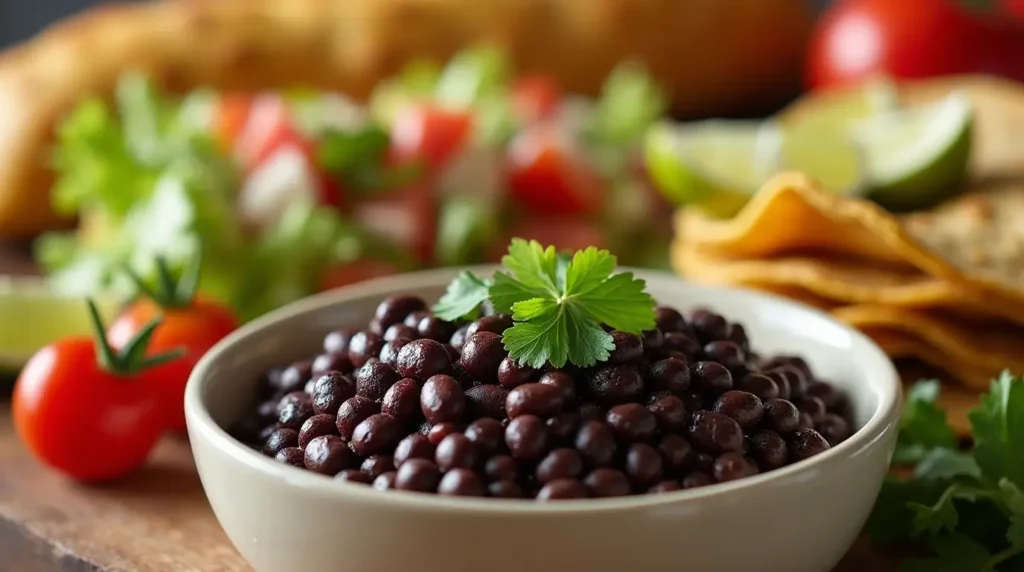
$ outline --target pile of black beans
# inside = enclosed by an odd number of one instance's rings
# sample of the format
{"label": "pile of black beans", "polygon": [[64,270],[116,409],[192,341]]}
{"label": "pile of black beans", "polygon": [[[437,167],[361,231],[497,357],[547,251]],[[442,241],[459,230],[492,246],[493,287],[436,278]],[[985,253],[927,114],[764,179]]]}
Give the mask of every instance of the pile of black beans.
{"label": "pile of black beans", "polygon": [[792,356],[760,357],[751,350],[743,327],[705,309],[685,316],[671,307],[656,308],[657,328],[641,336],[611,330],[615,346],[608,361],[589,368],[527,368],[508,358],[500,334],[513,325],[508,315],[492,313],[471,323],[453,324],[435,317],[421,298],[397,295],[382,302],[366,329],[343,329],[329,333],[318,356],[268,373],[261,384],[262,402],[234,431],[238,438],[279,462],[384,491],[392,489],[449,495],[553,500],[607,497],[690,489],[758,474],[809,458],[848,438],[852,427],[846,398],[828,383],[816,379],[804,359]]}

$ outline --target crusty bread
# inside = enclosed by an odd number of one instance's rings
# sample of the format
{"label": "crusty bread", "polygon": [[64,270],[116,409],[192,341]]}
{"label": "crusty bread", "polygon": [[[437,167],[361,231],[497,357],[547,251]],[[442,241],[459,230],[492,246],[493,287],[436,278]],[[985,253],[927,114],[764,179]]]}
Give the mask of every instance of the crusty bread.
{"label": "crusty bread", "polygon": [[31,41],[0,56],[0,236],[28,235],[62,224],[49,208],[48,190],[53,178],[45,167],[55,123],[80,99],[91,94],[108,95],[122,71],[146,71],[173,90],[199,86],[253,89],[300,85],[338,89],[365,96],[376,82],[415,55],[445,57],[467,44],[490,43],[506,47],[520,71],[551,71],[570,89],[594,93],[609,70],[623,57],[643,60],[671,92],[676,112],[690,116],[732,111],[753,101],[777,99],[793,92],[810,17],[805,0],[161,0],[154,3],[103,6],[53,27]]}

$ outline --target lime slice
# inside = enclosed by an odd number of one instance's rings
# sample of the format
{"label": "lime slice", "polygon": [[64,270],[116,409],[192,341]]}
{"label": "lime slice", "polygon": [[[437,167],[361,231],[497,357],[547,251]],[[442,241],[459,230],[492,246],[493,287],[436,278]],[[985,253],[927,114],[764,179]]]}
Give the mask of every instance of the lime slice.
{"label": "lime slice", "polygon": [[970,101],[962,93],[953,93],[941,100],[931,104],[884,113],[861,121],[852,126],[851,134],[864,151],[868,174],[872,187],[871,198],[890,209],[908,210],[933,204],[946,197],[966,174],[970,155],[973,113]]}
{"label": "lime slice", "polygon": [[[28,278],[0,276],[0,371],[12,372],[23,366],[34,353],[47,344],[65,337],[79,335],[91,335],[92,329],[85,299],[77,296],[66,296],[53,293],[42,278]],[[119,305],[111,298],[97,298],[97,305],[104,320],[110,320],[116,313]]]}
{"label": "lime slice", "polygon": [[765,180],[776,170],[780,140],[777,125],[767,122],[709,120],[700,122],[677,124],[662,122],[652,127],[645,137],[645,164],[654,185],[670,200],[678,204],[692,205],[713,216],[728,217],[736,213]]}
{"label": "lime slice", "polygon": [[807,96],[796,103],[791,111],[783,113],[782,120],[786,125],[787,132],[796,128],[802,132],[834,134],[845,131],[852,123],[900,108],[896,85],[887,78],[877,78],[866,82],[856,88]]}
{"label": "lime slice", "polygon": [[803,172],[815,179],[826,189],[839,194],[855,196],[864,194],[867,186],[866,170],[864,153],[860,147],[848,137],[841,135],[826,136],[824,132],[816,135],[803,131],[797,132],[786,132],[782,138],[780,157],[780,167],[786,170],[794,170]]}

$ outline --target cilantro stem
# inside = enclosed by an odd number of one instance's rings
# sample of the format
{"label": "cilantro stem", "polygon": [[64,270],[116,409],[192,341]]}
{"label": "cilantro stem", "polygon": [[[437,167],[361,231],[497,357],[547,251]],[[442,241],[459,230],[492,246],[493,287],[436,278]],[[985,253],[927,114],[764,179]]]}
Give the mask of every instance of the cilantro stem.
{"label": "cilantro stem", "polygon": [[1024,547],[1017,547],[1011,546],[993,555],[988,562],[989,566],[993,568],[1002,563],[1024,552]]}

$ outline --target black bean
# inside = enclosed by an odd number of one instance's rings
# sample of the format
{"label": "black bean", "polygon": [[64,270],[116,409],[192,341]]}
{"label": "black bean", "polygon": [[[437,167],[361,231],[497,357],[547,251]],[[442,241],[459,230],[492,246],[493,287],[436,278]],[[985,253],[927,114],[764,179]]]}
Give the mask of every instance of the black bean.
{"label": "black bean", "polygon": [[582,424],[576,435],[574,444],[576,448],[590,467],[601,467],[610,465],[614,458],[617,447],[614,434],[608,426],[598,421],[587,421]]}
{"label": "black bean", "polygon": [[548,450],[549,442],[546,427],[540,418],[533,415],[523,415],[511,420],[505,431],[505,442],[512,456],[519,461],[535,461],[541,459]]}
{"label": "black bean", "polygon": [[799,415],[798,429],[814,429],[815,425],[814,419],[809,413],[805,412],[800,412]]}
{"label": "black bean", "polygon": [[434,459],[435,451],[435,447],[426,436],[418,433],[413,433],[403,438],[396,447],[392,460],[395,467],[399,467],[406,461],[413,458]]}
{"label": "black bean", "polygon": [[743,451],[743,430],[735,420],[723,414],[707,411],[699,411],[692,414],[687,436],[692,444],[703,451],[714,454]]}
{"label": "black bean", "polygon": [[827,413],[827,409],[826,406],[820,398],[806,396],[794,402],[802,413],[806,413],[810,416],[812,420],[817,420]]}
{"label": "black bean", "polygon": [[653,485],[647,489],[647,494],[660,494],[682,490],[682,486],[679,481],[673,480],[664,480]]}
{"label": "black bean", "polygon": [[390,415],[380,413],[372,415],[364,420],[356,426],[351,439],[352,448],[358,455],[365,456],[392,452],[402,437],[402,423]]}
{"label": "black bean", "polygon": [[359,470],[351,469],[345,469],[338,473],[335,477],[336,480],[360,484],[369,485],[375,480],[373,478]]}
{"label": "black bean", "polygon": [[351,440],[354,431],[357,425],[370,416],[379,412],[380,410],[377,404],[366,398],[357,396],[348,399],[340,406],[337,417],[336,423],[340,437],[347,441]]}
{"label": "black bean", "polygon": [[636,367],[629,365],[607,365],[598,368],[586,381],[589,395],[600,404],[607,407],[628,402],[639,400],[643,390],[643,381]]}
{"label": "black bean", "polygon": [[762,426],[766,429],[773,431],[785,437],[797,430],[799,427],[799,410],[789,401],[782,399],[771,399],[764,403],[764,415],[762,419]]}
{"label": "black bean", "polygon": [[579,477],[583,469],[583,460],[575,449],[561,448],[553,450],[541,460],[535,471],[535,476],[538,482],[544,484],[558,479]]}
{"label": "black bean", "polygon": [[473,469],[478,461],[478,451],[474,443],[461,433],[453,433],[446,436],[437,446],[435,454],[435,462],[443,472],[455,468]]}
{"label": "black bean", "polygon": [[625,472],[638,487],[648,486],[661,480],[663,476],[663,464],[661,456],[656,449],[645,443],[633,443],[626,451]]}
{"label": "black bean", "polygon": [[738,345],[741,349],[746,350],[749,348],[749,340],[744,327],[740,324],[736,323],[730,323],[727,329],[726,339]]}
{"label": "black bean", "polygon": [[607,361],[611,364],[628,364],[633,363],[639,360],[643,357],[644,347],[640,337],[626,332],[618,331],[612,331],[611,335],[613,339],[614,348],[611,352]]}
{"label": "black bean", "polygon": [[[780,393],[780,397],[794,400],[803,397],[808,385],[808,379],[800,370],[792,366],[779,366],[778,368],[763,372],[778,382],[781,378],[785,380],[789,391],[787,396]],[[782,385],[780,382],[780,392],[783,390]]]}
{"label": "black bean", "polygon": [[723,365],[719,363],[711,361],[701,361],[691,365],[690,371],[692,383],[699,389],[712,394],[720,394],[733,388],[733,379],[729,370]]}
{"label": "black bean", "polygon": [[562,398],[563,404],[570,404],[575,402],[577,397],[577,391],[575,379],[567,372],[560,370],[553,370],[546,372],[540,376],[538,383],[552,386],[558,388],[562,393]]}
{"label": "black bean", "polygon": [[681,483],[682,489],[691,489],[710,485],[714,483],[714,479],[704,472],[696,471],[691,473],[682,479]]}
{"label": "black bean", "polygon": [[485,495],[485,488],[483,483],[480,479],[473,471],[467,469],[457,468],[447,472],[441,479],[437,491],[439,495],[454,496],[473,496],[477,497]]}
{"label": "black bean", "polygon": [[760,422],[764,413],[763,405],[760,399],[753,394],[745,391],[732,390],[726,392],[719,396],[712,407],[713,411],[726,415],[734,419],[746,431],[753,430]]}
{"label": "black bean", "polygon": [[694,470],[704,473],[709,474],[713,471],[713,467],[714,457],[708,453],[700,452],[694,457]]}
{"label": "black bean", "polygon": [[336,436],[332,435],[322,435],[311,440],[305,448],[304,453],[304,467],[311,471],[329,476],[333,476],[345,469],[351,469],[358,465],[359,459],[349,448],[346,443]]}
{"label": "black bean", "polygon": [[305,467],[304,459],[305,455],[304,450],[296,446],[297,447],[287,447],[278,451],[274,458],[278,462],[301,468]]}
{"label": "black bean", "polygon": [[655,329],[644,332],[642,336],[642,345],[646,354],[655,354],[661,350],[663,346],[664,340],[663,332],[659,329]]}
{"label": "black bean", "polygon": [[819,418],[816,422],[815,428],[826,440],[831,446],[835,446],[849,437],[851,432],[849,424],[846,419],[838,415],[832,413],[828,413]]}
{"label": "black bean", "polygon": [[376,490],[384,491],[394,489],[396,481],[397,471],[385,473],[373,480],[372,487]]}
{"label": "black bean", "polygon": [[315,381],[312,394],[312,404],[315,413],[336,416],[341,405],[344,401],[356,395],[356,385],[352,379],[336,371],[324,374]]}
{"label": "black bean", "polygon": [[333,354],[324,353],[319,355],[312,361],[311,370],[311,378],[315,379],[329,372],[338,372],[344,374],[348,374],[355,370],[353,365],[346,354],[337,353]]}
{"label": "black bean", "polygon": [[452,335],[449,340],[449,344],[455,349],[461,352],[461,350],[465,344],[466,336],[469,327],[469,323],[457,329]]}
{"label": "black bean", "polygon": [[495,498],[523,498],[523,491],[514,481],[506,480],[499,480],[490,483],[487,488],[488,495]]}
{"label": "black bean", "polygon": [[459,382],[449,375],[439,374],[428,378],[422,388],[420,396],[421,411],[427,420],[432,423],[455,422],[461,419],[466,407],[466,398]]}
{"label": "black bean", "polygon": [[581,422],[590,421],[603,421],[607,411],[602,407],[594,403],[583,403],[578,408],[578,412],[580,416]]}
{"label": "black bean", "polygon": [[762,402],[779,397],[779,387],[773,379],[763,374],[751,373],[743,377],[737,387],[738,389],[752,394],[758,397]]}
{"label": "black bean", "polygon": [[586,498],[588,494],[586,486],[578,480],[574,479],[557,479],[546,484],[541,488],[537,495],[536,500],[541,501],[579,499]]}
{"label": "black bean", "polygon": [[565,444],[571,444],[578,428],[580,424],[580,417],[578,413],[570,411],[548,419],[545,422],[552,444],[558,445]]}
{"label": "black bean", "polygon": [[420,337],[416,329],[410,327],[400,323],[396,323],[387,328],[383,334],[383,338],[387,343],[398,339],[414,340]]}
{"label": "black bean", "polygon": [[689,321],[692,329],[703,343],[725,339],[727,337],[728,323],[722,316],[713,312],[706,310],[697,310],[690,314]]}
{"label": "black bean", "polygon": [[311,399],[308,395],[302,392],[293,392],[283,397],[278,407],[278,423],[280,427],[293,429],[298,431],[302,426],[305,421],[314,415],[314,411]]}
{"label": "black bean", "polygon": [[627,443],[631,443],[647,441],[653,436],[658,424],[654,414],[645,407],[637,403],[628,403],[611,407],[606,416],[606,424],[620,441]]}
{"label": "black bean", "polygon": [[348,356],[354,368],[361,368],[369,359],[378,357],[385,342],[380,335],[369,331],[360,331],[353,335],[348,346]]}
{"label": "black bean", "polygon": [[822,382],[812,382],[807,385],[804,393],[805,397],[813,397],[819,399],[823,402],[827,409],[832,410],[839,408],[843,405],[843,397],[842,393],[829,384]]}
{"label": "black bean", "polygon": [[[403,320],[403,324],[416,330],[420,321],[424,318],[433,314],[428,310],[418,310],[411,313]],[[417,337],[412,339],[418,339],[418,335]]]}
{"label": "black bean", "polygon": [[259,404],[257,408],[257,415],[258,421],[262,424],[267,424],[272,422],[276,422],[278,415],[277,407],[280,400],[269,399]]}
{"label": "black bean", "polygon": [[452,363],[451,358],[444,346],[437,341],[426,339],[419,339],[406,344],[400,351],[398,357],[398,370],[402,376],[421,380],[425,380],[435,375],[448,374],[452,373]]}
{"label": "black bean", "polygon": [[345,328],[328,333],[323,340],[323,349],[325,353],[332,354],[347,354],[352,337],[359,331],[355,328]]}
{"label": "black bean", "polygon": [[498,379],[498,369],[502,361],[508,356],[503,346],[502,337],[498,334],[487,331],[478,331],[468,337],[463,347],[460,362],[463,368],[472,379],[484,383],[496,383]]}
{"label": "black bean", "polygon": [[395,488],[401,490],[423,492],[435,492],[440,480],[440,472],[438,466],[433,462],[423,459],[409,459],[398,469],[394,483]]}
{"label": "black bean", "polygon": [[392,457],[387,455],[372,455],[364,460],[359,469],[364,473],[369,476],[371,480],[376,478],[384,473],[396,470],[396,468]]}
{"label": "black bean", "polygon": [[414,296],[404,295],[396,295],[383,300],[377,307],[374,318],[385,328],[397,323],[401,323],[408,315],[414,312],[426,309],[426,303],[420,298]]}
{"label": "black bean", "polygon": [[508,389],[512,389],[520,385],[533,381],[539,372],[531,367],[520,364],[509,357],[505,357],[500,363],[498,367],[497,376],[498,383]]}
{"label": "black bean", "polygon": [[262,452],[267,456],[274,457],[283,449],[298,446],[298,433],[296,430],[287,428],[279,428],[274,430],[266,441]]}
{"label": "black bean", "polygon": [[688,334],[681,332],[668,332],[664,334],[663,346],[660,354],[666,358],[668,353],[679,354],[688,362],[697,360],[701,353],[703,346]]}
{"label": "black bean", "polygon": [[398,364],[398,357],[402,349],[413,340],[409,338],[396,338],[384,344],[379,354],[380,361],[397,370]]}
{"label": "black bean", "polygon": [[394,383],[385,393],[381,403],[381,412],[393,416],[404,424],[408,424],[418,420],[420,413],[420,386],[416,381],[410,378],[405,378]]}
{"label": "black bean", "polygon": [[785,441],[778,433],[768,430],[759,430],[751,434],[749,438],[750,446],[750,453],[762,471],[767,471],[783,467],[788,461],[788,448]]}
{"label": "black bean", "polygon": [[455,325],[433,315],[429,315],[421,318],[416,327],[418,333],[418,337],[432,340],[447,344],[456,329]]}
{"label": "black bean", "polygon": [[305,449],[311,440],[317,437],[327,435],[333,435],[337,437],[338,433],[335,421],[335,416],[326,414],[319,414],[311,417],[304,422],[298,434],[298,447]]}
{"label": "black bean", "polygon": [[505,415],[505,406],[509,393],[507,388],[497,385],[479,385],[465,391],[466,407],[469,418],[478,419],[483,418],[502,419]]}
{"label": "black bean", "polygon": [[697,390],[692,390],[687,392],[682,396],[682,400],[688,412],[693,412],[703,410],[707,408],[707,404],[702,393]]}
{"label": "black bean", "polygon": [[301,390],[306,383],[312,376],[312,361],[304,361],[291,365],[283,370],[277,380],[276,392],[281,395]]}
{"label": "black bean", "polygon": [[505,455],[497,455],[489,458],[484,465],[484,473],[490,480],[495,481],[502,480],[515,481],[519,479],[520,473],[519,464],[511,456]]}
{"label": "black bean", "polygon": [[685,427],[686,416],[687,412],[683,400],[673,395],[668,395],[659,399],[648,405],[648,410],[654,415],[658,427],[663,431],[682,431]]}
{"label": "black bean", "polygon": [[713,474],[716,481],[723,482],[735,480],[756,474],[754,467],[739,453],[730,452],[723,454],[715,459]]}
{"label": "black bean", "polygon": [[509,418],[514,418],[524,415],[535,415],[539,417],[549,417],[557,415],[561,411],[563,404],[563,393],[561,389],[555,386],[538,383],[529,383],[517,387],[509,392],[505,402],[505,411]]}
{"label": "black bean", "polygon": [[684,474],[688,471],[695,465],[697,452],[693,448],[691,444],[684,437],[673,434],[667,434],[662,437],[658,446],[658,450],[662,457],[664,469],[667,474],[680,476]]}
{"label": "black bean", "polygon": [[689,329],[687,324],[681,313],[674,308],[663,306],[658,306],[654,308],[655,318],[658,329],[664,332],[683,332]]}
{"label": "black bean", "polygon": [[746,361],[746,354],[740,346],[730,341],[713,341],[706,344],[702,349],[702,354],[705,360],[719,363],[732,372],[737,372],[745,369]]}
{"label": "black bean", "polygon": [[470,324],[467,328],[466,339],[479,332],[489,332],[500,335],[506,330],[513,326],[512,318],[508,314],[498,313],[482,317]]}
{"label": "black bean", "polygon": [[389,388],[402,378],[396,370],[375,357],[369,359],[356,373],[356,394],[376,402],[380,402]]}
{"label": "black bean", "polygon": [[622,471],[602,467],[594,470],[585,477],[583,482],[587,487],[591,496],[597,498],[607,498],[621,496],[627,496],[630,492],[630,483],[626,475]]}
{"label": "black bean", "polygon": [[429,442],[436,447],[444,438],[453,433],[457,433],[461,430],[460,426],[454,423],[448,422],[444,422],[431,426],[426,435]]}
{"label": "black bean", "polygon": [[827,441],[823,436],[813,429],[799,429],[790,436],[788,443],[791,461],[796,462],[801,461],[828,450],[830,447]]}
{"label": "black bean", "polygon": [[691,379],[690,371],[686,361],[676,358],[666,358],[652,364],[647,378],[649,382],[649,389],[655,391],[668,391],[680,397],[690,387]]}

